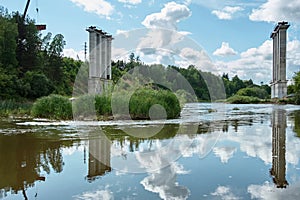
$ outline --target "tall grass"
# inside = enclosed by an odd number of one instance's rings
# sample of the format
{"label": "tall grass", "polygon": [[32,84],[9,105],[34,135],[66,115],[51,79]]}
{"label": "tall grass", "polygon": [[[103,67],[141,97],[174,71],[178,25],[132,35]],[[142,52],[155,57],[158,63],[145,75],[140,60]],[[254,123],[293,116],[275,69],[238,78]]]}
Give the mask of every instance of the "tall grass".
{"label": "tall grass", "polygon": [[36,100],[36,101],[33,105],[31,112],[32,117],[37,117],[53,119],[64,119],[62,120],[72,119],[72,106],[71,102],[68,97],[66,97],[59,95],[49,95],[51,96],[42,97]]}
{"label": "tall grass", "polygon": [[30,102],[18,102],[12,99],[10,100],[4,100],[0,101],[0,116],[7,117],[5,116],[14,115],[22,116],[26,115],[30,115],[30,111],[32,106],[32,103]]}
{"label": "tall grass", "polygon": [[[87,119],[91,120],[102,119],[108,119],[104,117],[112,117],[112,107],[111,94],[105,94],[101,95],[85,95],[78,97],[72,102],[66,97],[58,95],[52,95],[38,99],[33,105],[31,113],[33,117],[38,117],[54,119],[71,119],[73,115],[77,119]],[[129,109],[131,119],[149,119],[154,116],[157,119],[161,117],[170,119],[179,117],[181,109],[180,103],[175,95],[171,91],[165,90],[155,90],[151,88],[142,88],[135,91],[131,97],[125,95],[130,95],[126,93],[116,97],[117,103],[114,102],[114,106]],[[122,116],[123,113],[119,109],[120,113],[114,113],[114,116]],[[130,99],[129,105],[126,105],[126,99]]]}

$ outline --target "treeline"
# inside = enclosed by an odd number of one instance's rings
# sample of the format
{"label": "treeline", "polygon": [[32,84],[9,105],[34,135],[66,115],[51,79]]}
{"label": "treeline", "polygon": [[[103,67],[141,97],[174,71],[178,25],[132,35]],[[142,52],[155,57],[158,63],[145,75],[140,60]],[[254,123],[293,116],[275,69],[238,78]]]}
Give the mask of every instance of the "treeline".
{"label": "treeline", "polygon": [[[224,98],[228,98],[237,95],[250,96],[254,96],[261,99],[269,99],[271,94],[271,89],[268,85],[261,83],[261,85],[255,85],[251,79],[247,80],[242,80],[236,75],[230,79],[228,74],[224,74],[220,77],[216,75],[209,72],[204,72],[197,69],[194,65],[190,65],[187,69],[174,66],[167,66],[167,70],[170,69],[178,71],[182,76],[186,79],[193,89],[199,101],[208,101],[217,99],[221,96],[212,96],[225,90],[226,96],[224,94]],[[140,70],[144,71],[146,70],[150,71],[151,66],[143,64],[138,56],[135,57],[134,53],[130,54],[128,62],[120,60],[112,62],[112,66],[113,80],[116,84],[121,77],[131,70],[135,68],[143,68]],[[151,72],[154,73],[160,74],[163,72],[155,72]],[[176,84],[172,84],[171,83],[172,87],[176,87]],[[176,88],[170,88],[175,91],[176,91]],[[169,80],[172,81],[172,79]]]}
{"label": "treeline", "polygon": [[43,37],[42,35],[37,29],[33,20],[27,18],[23,20],[22,15],[18,12],[10,14],[4,8],[0,8],[0,92],[0,100],[7,99],[15,99],[19,101],[26,99],[33,99],[53,93],[71,96],[73,88],[73,83],[77,73],[82,63],[69,58],[64,58],[62,54],[65,43],[63,34],[58,34],[54,36],[50,33]]}

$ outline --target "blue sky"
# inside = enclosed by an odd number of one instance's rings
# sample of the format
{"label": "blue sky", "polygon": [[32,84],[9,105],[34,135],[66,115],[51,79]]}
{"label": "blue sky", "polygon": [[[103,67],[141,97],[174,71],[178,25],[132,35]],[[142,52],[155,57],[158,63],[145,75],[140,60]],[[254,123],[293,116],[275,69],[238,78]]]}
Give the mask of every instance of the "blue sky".
{"label": "blue sky", "polygon": [[[182,46],[180,51],[175,51],[178,55],[187,58],[203,71],[210,71],[217,74],[228,73],[231,77],[237,74],[243,79],[252,79],[257,83],[263,82],[267,83],[271,80],[272,54],[272,43],[269,37],[276,23],[283,20],[290,22],[291,26],[288,32],[288,50],[287,71],[288,79],[292,78],[294,72],[300,70],[300,29],[299,25],[300,13],[300,0],[285,1],[279,0],[255,0],[251,1],[241,0],[210,0],[175,0],[171,1],[161,0],[110,0],[53,0],[49,1],[37,0],[31,0],[28,15],[39,23],[47,23],[47,30],[42,33],[52,32],[54,34],[60,33],[64,35],[67,44],[63,53],[67,56],[83,58],[83,45],[88,39],[88,34],[84,29],[91,25],[95,25],[116,37],[114,43],[118,42],[117,47],[113,48],[113,56],[118,53],[125,54],[131,51],[141,56],[142,60],[166,64],[176,64],[185,67],[184,63],[170,57],[166,52],[156,52],[164,55],[155,56],[154,61],[150,61],[145,52],[135,51],[133,46],[128,49],[119,46],[128,44],[133,37],[121,37],[127,31],[134,35],[137,29],[150,28],[162,28],[177,32],[183,35],[188,40],[192,40],[200,49],[192,45]],[[16,11],[23,12],[26,2],[11,0],[1,0],[0,5],[8,8],[9,12]],[[162,43],[171,42],[168,33],[158,32],[153,31],[151,38]],[[203,51],[210,59],[211,64],[204,64],[198,61],[208,59],[203,57]],[[153,44],[143,41],[141,42],[154,48]],[[138,37],[140,42],[145,37]],[[39,13],[35,12],[38,6]],[[126,44],[122,39],[127,40]],[[155,48],[162,48],[160,45]]]}

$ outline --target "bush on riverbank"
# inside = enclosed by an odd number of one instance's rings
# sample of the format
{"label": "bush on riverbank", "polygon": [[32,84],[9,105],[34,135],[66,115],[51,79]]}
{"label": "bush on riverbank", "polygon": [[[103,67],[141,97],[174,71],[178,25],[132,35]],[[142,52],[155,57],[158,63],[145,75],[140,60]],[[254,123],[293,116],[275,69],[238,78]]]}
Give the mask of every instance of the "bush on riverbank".
{"label": "bush on riverbank", "polygon": [[256,97],[260,99],[269,99],[270,97],[270,96],[265,89],[264,89],[257,87],[246,87],[248,88],[243,88],[239,90],[239,91],[235,94],[241,96]]}
{"label": "bush on riverbank", "polygon": [[129,110],[130,114],[133,119],[150,119],[150,117],[154,117],[156,119],[164,118],[165,117],[169,119],[174,118],[179,118],[181,109],[180,107],[180,103],[175,95],[171,91],[167,90],[156,90],[144,88],[136,91],[132,96],[130,100],[129,106]]}
{"label": "bush on riverbank", "polygon": [[31,114],[33,117],[37,117],[53,119],[61,119],[63,120],[72,119],[72,106],[71,102],[68,97],[66,97],[59,95],[49,95],[51,96],[47,96],[37,99],[37,100],[33,105],[32,107]]}
{"label": "bush on riverbank", "polygon": [[235,95],[231,97],[226,100],[226,102],[233,104],[248,104],[257,103],[261,103],[264,102],[260,99],[256,97],[244,96],[239,95]]}

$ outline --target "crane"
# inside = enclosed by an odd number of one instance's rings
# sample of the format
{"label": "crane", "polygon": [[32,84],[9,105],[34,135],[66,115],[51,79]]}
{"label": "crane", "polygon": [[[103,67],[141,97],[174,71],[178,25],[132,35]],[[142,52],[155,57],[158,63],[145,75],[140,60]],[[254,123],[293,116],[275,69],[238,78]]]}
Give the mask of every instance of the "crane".
{"label": "crane", "polygon": [[[30,0],[27,0],[27,1],[24,12],[22,17],[23,19],[24,21],[27,13],[27,12],[30,2]],[[44,30],[46,30],[46,25],[44,24],[37,24],[36,27],[39,31]],[[37,10],[38,12],[38,9]]]}

